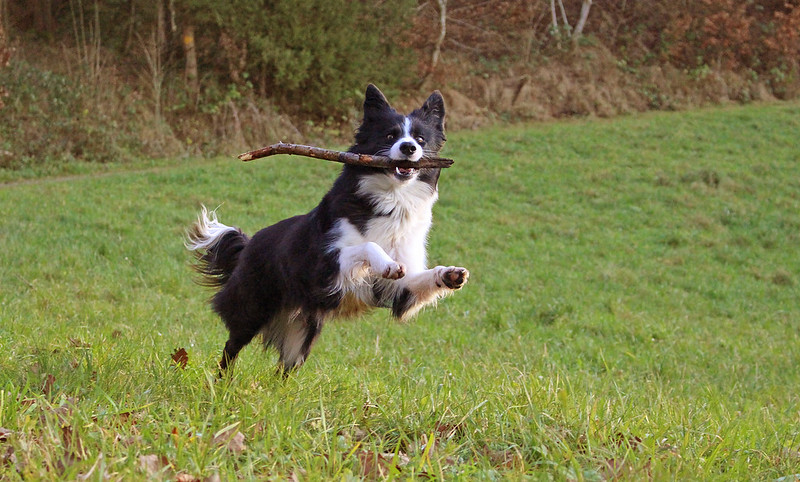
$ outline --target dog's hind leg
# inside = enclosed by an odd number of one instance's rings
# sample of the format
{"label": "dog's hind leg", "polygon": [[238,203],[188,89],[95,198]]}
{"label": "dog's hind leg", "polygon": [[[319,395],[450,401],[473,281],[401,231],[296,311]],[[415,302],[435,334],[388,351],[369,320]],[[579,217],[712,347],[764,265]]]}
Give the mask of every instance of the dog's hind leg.
{"label": "dog's hind leg", "polygon": [[319,334],[323,325],[321,316],[315,315],[308,315],[299,317],[289,321],[286,325],[282,340],[279,341],[278,346],[280,355],[279,360],[280,369],[285,376],[291,371],[300,367],[306,360],[310,353],[311,347]]}
{"label": "dog's hind leg", "polygon": [[219,365],[219,372],[218,376],[221,378],[224,374],[229,366],[234,362],[241,349],[249,343],[257,333],[257,332],[248,331],[235,333],[231,333],[225,345]]}
{"label": "dog's hind leg", "polygon": [[469,277],[469,271],[464,268],[451,266],[450,267],[438,266],[437,267],[413,274],[408,275],[397,283],[398,287],[394,292],[394,296],[391,302],[392,312],[395,317],[402,319],[412,316],[425,306],[450,293],[461,288],[467,281]]}

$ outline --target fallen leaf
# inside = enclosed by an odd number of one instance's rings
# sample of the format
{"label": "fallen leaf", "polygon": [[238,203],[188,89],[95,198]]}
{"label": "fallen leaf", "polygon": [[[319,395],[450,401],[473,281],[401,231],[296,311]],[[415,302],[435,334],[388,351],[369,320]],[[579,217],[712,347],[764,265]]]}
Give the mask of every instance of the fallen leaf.
{"label": "fallen leaf", "polygon": [[13,446],[9,445],[4,451],[0,451],[0,466],[7,466],[16,464],[17,460]]}
{"label": "fallen leaf", "polygon": [[359,462],[361,476],[369,478],[385,478],[391,474],[393,468],[396,473],[401,471],[400,464],[403,461],[398,454],[397,464],[394,463],[395,459],[394,454],[390,453],[379,453],[363,450],[356,453],[356,457]]}
{"label": "fallen leaf", "polygon": [[496,450],[488,447],[483,447],[483,453],[495,468],[508,469],[513,469],[520,460],[516,452],[509,449],[505,450]]}
{"label": "fallen leaf", "polygon": [[218,445],[225,445],[228,450],[235,453],[241,453],[246,449],[245,440],[245,435],[236,429],[240,423],[238,422],[224,428],[216,433],[213,439],[213,442]]}
{"label": "fallen leaf", "polygon": [[437,421],[434,427],[435,432],[437,433],[439,438],[443,438],[448,439],[452,437],[457,434],[462,435],[464,431],[464,427],[462,423],[453,424]]}
{"label": "fallen leaf", "polygon": [[185,473],[180,473],[176,475],[175,481],[178,482],[201,482],[201,479]]}
{"label": "fallen leaf", "polygon": [[77,338],[69,337],[68,339],[70,343],[73,347],[80,348],[86,348],[91,347],[91,344],[84,342],[81,340]]}
{"label": "fallen leaf", "polygon": [[53,386],[55,382],[55,378],[52,374],[48,374],[45,379],[42,390],[45,395],[49,396],[51,393]]}
{"label": "fallen leaf", "polygon": [[71,458],[80,460],[86,455],[82,444],[82,440],[76,435],[74,433],[70,425],[61,425],[63,447],[66,453]]}
{"label": "fallen leaf", "polygon": [[188,354],[184,348],[178,348],[172,355],[172,359],[175,364],[184,370],[188,362]]}
{"label": "fallen leaf", "polygon": [[114,438],[114,442],[122,445],[126,447],[136,444],[142,443],[143,439],[142,435],[135,434],[137,435],[130,435],[126,437],[120,434],[116,434]]}
{"label": "fallen leaf", "polygon": [[288,475],[288,480],[291,482],[300,482],[300,480],[304,480],[305,479],[307,475],[307,471],[305,469],[301,468],[297,468],[297,472],[293,471]]}
{"label": "fallen leaf", "polygon": [[643,449],[642,444],[642,439],[637,436],[627,436],[620,432],[617,432],[614,437],[617,446],[621,448],[626,446],[632,450],[639,451]]}
{"label": "fallen leaf", "polygon": [[153,476],[169,465],[169,463],[166,457],[153,454],[149,455],[145,455],[139,456],[138,460],[140,469],[149,476]]}
{"label": "fallen leaf", "polygon": [[244,435],[240,432],[236,432],[232,438],[228,441],[227,446],[228,450],[235,453],[239,453],[243,452],[246,448]]}
{"label": "fallen leaf", "polygon": [[624,460],[622,461],[613,458],[609,458],[604,461],[600,472],[604,480],[613,479],[620,477],[625,470],[630,471],[629,467]]}

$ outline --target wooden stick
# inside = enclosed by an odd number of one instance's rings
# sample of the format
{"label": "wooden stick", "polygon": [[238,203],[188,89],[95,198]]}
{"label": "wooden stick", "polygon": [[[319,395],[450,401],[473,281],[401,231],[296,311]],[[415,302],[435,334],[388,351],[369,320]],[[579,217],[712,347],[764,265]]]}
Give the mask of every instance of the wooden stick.
{"label": "wooden stick", "polygon": [[237,157],[243,161],[247,161],[278,154],[298,155],[348,164],[380,168],[448,168],[455,162],[451,159],[432,157],[424,157],[416,162],[408,160],[394,160],[388,157],[337,151],[317,147],[280,142],[263,148],[241,154]]}

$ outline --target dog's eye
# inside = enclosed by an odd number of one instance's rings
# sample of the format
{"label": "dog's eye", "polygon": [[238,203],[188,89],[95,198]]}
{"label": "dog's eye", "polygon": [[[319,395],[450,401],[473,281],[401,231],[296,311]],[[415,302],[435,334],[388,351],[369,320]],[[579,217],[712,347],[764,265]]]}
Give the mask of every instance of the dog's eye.
{"label": "dog's eye", "polygon": [[414,139],[421,145],[423,145],[425,143],[425,139],[421,136],[418,136]]}
{"label": "dog's eye", "polygon": [[386,135],[387,140],[391,141],[395,139],[395,135],[391,133]]}

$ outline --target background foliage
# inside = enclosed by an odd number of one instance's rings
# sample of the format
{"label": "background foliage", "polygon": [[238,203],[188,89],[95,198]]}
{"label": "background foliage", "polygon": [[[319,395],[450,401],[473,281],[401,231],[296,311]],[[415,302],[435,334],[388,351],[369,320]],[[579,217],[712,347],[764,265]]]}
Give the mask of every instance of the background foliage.
{"label": "background foliage", "polygon": [[0,135],[0,167],[40,169],[67,161],[124,161],[133,157],[228,154],[279,139],[347,142],[358,113],[358,105],[366,82],[378,83],[403,108],[415,104],[433,88],[443,89],[450,111],[450,128],[474,127],[498,120],[540,119],[579,115],[608,116],[651,109],[679,109],[706,104],[796,97],[800,91],[800,0],[712,0],[690,1],[647,0],[592,3],[581,36],[575,29],[585,0],[414,0],[366,2],[351,0],[238,0],[227,2],[204,0],[1,0],[0,9]]}

